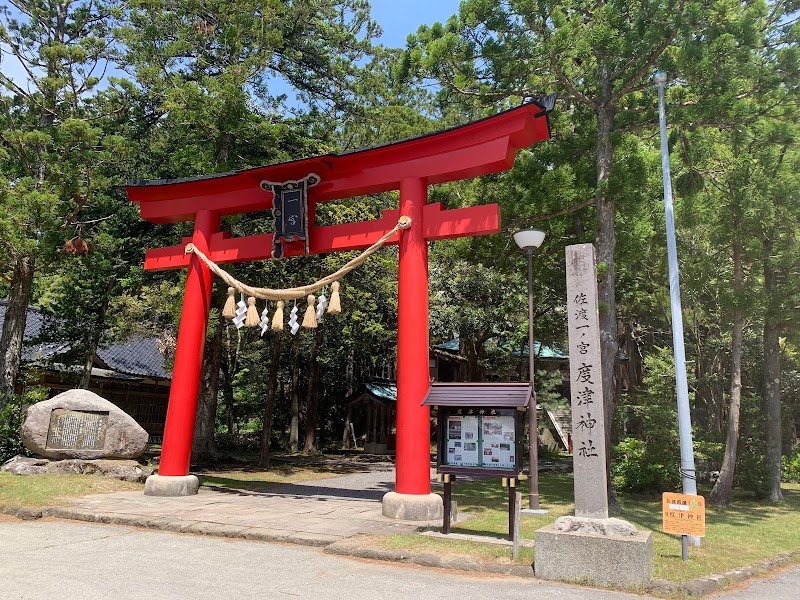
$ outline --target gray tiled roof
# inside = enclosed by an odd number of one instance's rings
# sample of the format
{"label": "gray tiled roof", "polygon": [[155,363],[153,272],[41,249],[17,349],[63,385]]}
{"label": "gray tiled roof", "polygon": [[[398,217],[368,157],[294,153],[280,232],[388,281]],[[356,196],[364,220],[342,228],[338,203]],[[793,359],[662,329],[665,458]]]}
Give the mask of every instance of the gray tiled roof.
{"label": "gray tiled roof", "polygon": [[[35,307],[29,307],[27,312],[22,359],[23,363],[28,363],[51,360],[55,357],[68,351],[70,346],[55,342],[40,342],[36,339],[41,335],[49,315]],[[4,323],[7,309],[7,302],[0,299],[0,326]]]}
{"label": "gray tiled roof", "polygon": [[[125,342],[109,343],[98,349],[97,359],[112,370],[123,374],[171,379],[171,374],[165,369],[165,360],[159,351],[155,338],[133,338]],[[55,318],[36,307],[28,307],[22,358],[22,363],[50,362],[69,351],[69,345],[57,342],[41,342],[37,339],[42,333],[48,319]],[[0,325],[4,322],[8,303],[0,299]]]}
{"label": "gray tiled roof", "polygon": [[97,350],[98,358],[110,368],[116,371],[129,374],[171,379],[172,374],[165,369],[165,359],[159,351],[155,338],[134,338],[129,341],[104,345]]}

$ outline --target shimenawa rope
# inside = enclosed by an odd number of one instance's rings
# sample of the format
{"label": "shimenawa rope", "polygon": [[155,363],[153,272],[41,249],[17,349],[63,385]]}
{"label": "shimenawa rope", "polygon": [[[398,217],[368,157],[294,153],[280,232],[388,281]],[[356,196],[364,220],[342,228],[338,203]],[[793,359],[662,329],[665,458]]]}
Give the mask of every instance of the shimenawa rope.
{"label": "shimenawa rope", "polygon": [[406,216],[401,216],[396,226],[388,232],[360,255],[347,263],[337,271],[311,284],[305,286],[283,289],[276,289],[252,287],[238,280],[211,260],[191,243],[186,246],[185,253],[195,253],[209,268],[213,272],[229,285],[244,294],[258,298],[271,301],[300,299],[329,285],[338,280],[362,264],[387,241],[400,230],[409,228],[412,220]]}

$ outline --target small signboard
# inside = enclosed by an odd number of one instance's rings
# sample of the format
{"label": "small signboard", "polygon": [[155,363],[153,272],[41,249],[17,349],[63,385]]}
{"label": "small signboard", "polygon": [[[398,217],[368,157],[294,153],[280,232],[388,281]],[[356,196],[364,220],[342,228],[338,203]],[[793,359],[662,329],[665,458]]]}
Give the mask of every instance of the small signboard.
{"label": "small signboard", "polygon": [[662,496],[662,529],[666,533],[699,537],[705,536],[705,501],[703,496],[664,492]]}
{"label": "small signboard", "polygon": [[440,466],[451,467],[470,467],[486,469],[506,469],[518,474],[519,468],[517,458],[519,454],[517,444],[518,412],[514,409],[451,409],[441,408],[441,418],[446,419],[446,440],[443,440],[446,451],[441,457]]}
{"label": "small signboard", "polygon": [[530,400],[531,390],[529,383],[510,382],[506,383],[433,383],[422,405],[437,407],[437,471],[441,474],[455,474],[517,478],[522,471],[522,452],[523,422],[521,417]]}

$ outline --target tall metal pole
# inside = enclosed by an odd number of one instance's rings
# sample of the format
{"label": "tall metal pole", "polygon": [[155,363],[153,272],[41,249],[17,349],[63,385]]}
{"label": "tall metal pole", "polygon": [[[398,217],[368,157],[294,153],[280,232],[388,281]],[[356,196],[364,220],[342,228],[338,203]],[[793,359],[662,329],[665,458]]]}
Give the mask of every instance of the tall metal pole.
{"label": "tall metal pole", "polygon": [[537,403],[534,382],[535,378],[534,363],[533,302],[533,247],[527,247],[528,271],[528,343],[529,365],[529,379],[531,387],[531,398],[528,411],[529,431],[529,455],[530,475],[529,506],[530,510],[539,510],[538,475],[538,438]]}
{"label": "tall metal pole", "polygon": [[[658,91],[661,151],[668,257],[670,294],[677,401],[681,464],[681,471],[684,494],[696,494],[696,484],[687,378],[686,372],[684,339],[675,231],[669,155],[666,126],[664,91],[666,75],[660,72],[655,75]],[[700,546],[699,538],[692,537],[692,545]],[[684,536],[684,558],[686,558],[686,536]]]}

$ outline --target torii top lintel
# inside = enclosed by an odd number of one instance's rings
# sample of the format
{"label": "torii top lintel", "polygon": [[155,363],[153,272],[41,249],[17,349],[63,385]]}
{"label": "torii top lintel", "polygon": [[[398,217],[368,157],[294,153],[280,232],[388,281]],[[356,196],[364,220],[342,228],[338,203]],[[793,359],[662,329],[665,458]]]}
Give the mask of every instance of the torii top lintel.
{"label": "torii top lintel", "polygon": [[206,210],[225,215],[257,211],[272,208],[272,193],[261,190],[260,181],[290,181],[316,172],[321,178],[321,182],[309,190],[309,203],[313,203],[399,189],[401,180],[411,177],[424,179],[429,185],[470,178],[510,169],[518,150],[548,138],[550,134],[547,115],[554,101],[548,97],[541,102],[535,101],[481,120],[431,134],[379,146],[220,174],[186,179],[130,182],[126,187],[129,199],[139,204],[143,218],[156,223],[163,223],[193,220],[198,211]]}

